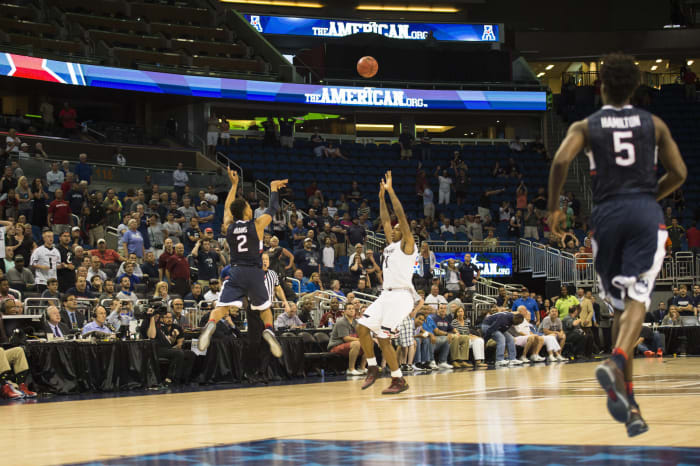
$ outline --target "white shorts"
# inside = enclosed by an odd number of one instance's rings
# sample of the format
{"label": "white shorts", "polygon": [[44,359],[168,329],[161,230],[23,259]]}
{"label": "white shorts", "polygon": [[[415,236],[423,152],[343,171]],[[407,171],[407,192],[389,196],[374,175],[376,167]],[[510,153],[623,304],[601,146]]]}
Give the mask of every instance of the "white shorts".
{"label": "white shorts", "polygon": [[561,350],[561,348],[557,340],[556,336],[552,335],[544,335],[544,342],[546,346],[546,349],[548,352],[553,351],[551,352],[556,352]]}
{"label": "white shorts", "polygon": [[362,316],[358,319],[358,323],[366,327],[376,334],[377,338],[390,338],[392,333],[396,330],[405,317],[411,313],[414,304],[413,293],[409,290],[396,290],[392,291],[383,291],[377,299],[365,311]]}
{"label": "white shorts", "polygon": [[527,343],[527,341],[530,336],[531,335],[521,335],[516,337],[515,336],[514,341],[516,346],[524,347]]}
{"label": "white shorts", "polygon": [[219,133],[217,132],[207,132],[207,145],[212,146],[213,146],[217,145],[218,141]]}
{"label": "white shorts", "polygon": [[230,138],[230,133],[228,132],[221,132],[220,134],[220,138],[223,140],[229,140]]}

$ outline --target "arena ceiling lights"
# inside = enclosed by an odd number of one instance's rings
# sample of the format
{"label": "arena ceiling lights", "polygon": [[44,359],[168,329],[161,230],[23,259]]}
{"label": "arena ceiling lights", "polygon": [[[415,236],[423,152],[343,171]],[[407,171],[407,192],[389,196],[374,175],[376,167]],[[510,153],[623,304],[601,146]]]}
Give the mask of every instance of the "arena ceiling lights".
{"label": "arena ceiling lights", "polygon": [[430,5],[414,5],[408,4],[404,5],[391,3],[389,4],[361,4],[356,7],[357,10],[372,11],[412,12],[441,13],[457,13],[461,10],[452,6]]}
{"label": "arena ceiling lights", "polygon": [[307,1],[285,0],[220,0],[221,2],[228,3],[269,6],[286,7],[313,8],[323,8],[326,6],[322,3]]}

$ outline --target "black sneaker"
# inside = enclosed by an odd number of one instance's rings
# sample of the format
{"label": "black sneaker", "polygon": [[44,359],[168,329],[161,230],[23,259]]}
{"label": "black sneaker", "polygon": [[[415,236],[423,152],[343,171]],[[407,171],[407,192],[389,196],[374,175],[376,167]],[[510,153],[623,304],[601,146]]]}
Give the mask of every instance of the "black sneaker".
{"label": "black sneaker", "polygon": [[199,337],[198,342],[198,349],[201,351],[205,351],[210,344],[211,338],[214,333],[216,329],[216,322],[212,321],[209,321],[202,330]]}
{"label": "black sneaker", "polygon": [[420,366],[424,371],[428,372],[432,372],[432,367],[431,367],[429,362],[422,362]]}
{"label": "black sneaker", "polygon": [[629,411],[629,417],[626,423],[627,432],[629,437],[633,437],[639,435],[648,431],[649,427],[648,426],[642,417],[638,406],[632,406]]}
{"label": "black sneaker", "polygon": [[407,364],[403,364],[401,368],[402,372],[406,372],[409,373],[413,372],[413,368],[412,365]]}
{"label": "black sneaker", "polygon": [[607,404],[608,409],[613,418],[618,422],[627,423],[629,419],[630,411],[630,404],[627,395],[626,387],[624,379],[624,374],[613,360],[609,359],[597,367],[595,372],[597,380],[608,395]]}
{"label": "black sneaker", "polygon": [[271,352],[274,357],[279,358],[282,356],[282,349],[273,332],[269,329],[265,329],[262,336],[264,340],[268,343]]}

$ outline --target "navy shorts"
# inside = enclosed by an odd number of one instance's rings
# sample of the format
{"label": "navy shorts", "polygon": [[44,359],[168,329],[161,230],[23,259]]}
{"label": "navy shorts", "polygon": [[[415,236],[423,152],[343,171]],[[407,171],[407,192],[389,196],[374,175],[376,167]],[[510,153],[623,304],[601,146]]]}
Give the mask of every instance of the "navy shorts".
{"label": "navy shorts", "polygon": [[229,278],[224,283],[218,300],[216,306],[234,306],[241,309],[243,297],[248,297],[252,310],[263,310],[268,308],[272,305],[265,284],[265,279],[263,270],[257,267],[237,266],[233,266],[230,270]]}
{"label": "navy shorts", "polygon": [[665,244],[668,237],[661,208],[651,195],[636,195],[634,196],[618,196],[605,201],[595,206],[592,213],[591,220],[593,231],[593,248],[595,268],[601,290],[601,297],[608,300],[617,310],[624,309],[624,299],[629,298],[645,303],[648,309],[655,280],[662,266],[665,253]]}

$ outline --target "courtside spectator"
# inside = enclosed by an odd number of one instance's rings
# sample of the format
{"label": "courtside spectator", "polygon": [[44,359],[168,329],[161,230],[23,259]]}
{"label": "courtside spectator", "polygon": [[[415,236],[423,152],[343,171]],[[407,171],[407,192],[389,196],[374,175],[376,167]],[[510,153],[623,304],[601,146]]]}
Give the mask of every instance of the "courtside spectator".
{"label": "courtside spectator", "polygon": [[[416,349],[413,367],[416,372],[432,371],[430,363],[433,359],[433,343],[437,337],[430,332],[426,331],[423,327],[426,320],[426,314],[421,309],[421,313],[417,314],[413,322],[414,326],[414,336],[416,343]],[[430,312],[429,307],[425,312]]]}
{"label": "courtside spectator", "polygon": [[[549,315],[543,319],[540,326],[544,335],[551,335],[555,337],[560,347],[563,348],[566,342],[567,337],[563,330],[563,325],[561,320],[559,317],[559,312],[554,306],[550,310]],[[559,361],[566,361],[560,354],[555,357]]]}
{"label": "courtside spectator", "polygon": [[[345,306],[344,315],[334,325],[329,339],[328,350],[331,352],[348,358],[348,364],[347,375],[365,375],[366,369],[356,370],[356,364],[358,356],[362,355],[362,351],[359,339],[356,332],[355,307],[352,303]],[[359,367],[364,367],[365,363],[365,357],[363,356]]]}
{"label": "courtside spectator", "polygon": [[[445,328],[444,323],[447,322],[446,317],[438,314],[432,314],[427,316],[422,328],[436,337],[431,341],[434,351],[438,351],[438,360],[439,364],[437,364],[434,358],[434,353],[431,356],[430,367],[433,369],[451,369],[454,367],[447,362],[447,360],[450,350],[450,335],[453,331],[449,325]],[[438,323],[442,326],[445,330],[438,327]],[[444,309],[447,308],[445,303]],[[439,308],[443,308],[442,304]],[[441,312],[439,309],[437,312]]]}
{"label": "courtside spectator", "polygon": [[[489,366],[484,362],[485,356],[485,346],[483,338],[480,337],[474,333],[469,321],[465,319],[465,313],[464,308],[453,302],[448,307],[451,314],[454,318],[451,323],[451,326],[458,331],[460,335],[469,337],[469,343],[475,363],[475,368],[485,368]],[[463,360],[463,367],[466,367],[467,361]]]}
{"label": "courtside spectator", "polygon": [[36,397],[36,393],[28,389],[26,382],[26,378],[29,373],[29,367],[25,353],[23,348],[19,347],[4,349],[0,348],[0,396],[7,399],[14,399],[31,398]]}
{"label": "courtside spectator", "polygon": [[[492,338],[496,343],[496,367],[500,367],[508,365],[521,365],[523,362],[516,359],[517,354],[516,351],[514,337],[507,331],[514,325],[519,325],[524,320],[522,314],[507,312],[497,312],[484,318],[481,325],[482,335],[485,342]],[[507,345],[509,362],[504,360],[504,354]]]}
{"label": "courtside spectator", "polygon": [[303,328],[304,324],[297,315],[297,305],[294,303],[290,303],[289,308],[284,312],[278,316],[275,322],[274,326],[276,330],[285,330],[290,329]]}

